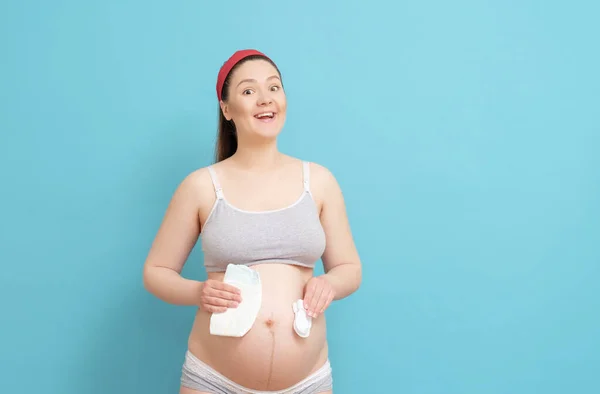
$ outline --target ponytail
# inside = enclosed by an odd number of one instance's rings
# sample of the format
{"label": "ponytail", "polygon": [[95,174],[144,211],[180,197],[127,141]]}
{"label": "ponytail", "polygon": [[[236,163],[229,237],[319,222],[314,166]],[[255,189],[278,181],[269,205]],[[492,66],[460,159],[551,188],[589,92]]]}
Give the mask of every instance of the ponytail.
{"label": "ponytail", "polygon": [[215,162],[217,163],[230,157],[237,151],[237,138],[236,129],[233,121],[229,121],[224,117],[222,112],[219,107],[218,133],[215,154]]}

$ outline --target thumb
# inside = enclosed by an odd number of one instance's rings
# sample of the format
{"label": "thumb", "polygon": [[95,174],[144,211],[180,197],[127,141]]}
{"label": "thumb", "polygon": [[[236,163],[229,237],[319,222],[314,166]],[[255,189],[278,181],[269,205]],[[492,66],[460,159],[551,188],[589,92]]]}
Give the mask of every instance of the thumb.
{"label": "thumb", "polygon": [[312,300],[314,293],[314,282],[311,278],[311,280],[309,280],[305,286],[304,291],[304,296],[303,298],[304,306],[306,309]]}

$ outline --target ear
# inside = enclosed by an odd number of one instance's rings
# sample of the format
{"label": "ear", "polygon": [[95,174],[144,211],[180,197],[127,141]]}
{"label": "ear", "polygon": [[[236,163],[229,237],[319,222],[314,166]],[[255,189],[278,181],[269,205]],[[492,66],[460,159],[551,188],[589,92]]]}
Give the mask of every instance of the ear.
{"label": "ear", "polygon": [[219,104],[224,117],[225,117],[226,120],[230,121],[231,119],[231,114],[230,116],[228,105],[221,100]]}

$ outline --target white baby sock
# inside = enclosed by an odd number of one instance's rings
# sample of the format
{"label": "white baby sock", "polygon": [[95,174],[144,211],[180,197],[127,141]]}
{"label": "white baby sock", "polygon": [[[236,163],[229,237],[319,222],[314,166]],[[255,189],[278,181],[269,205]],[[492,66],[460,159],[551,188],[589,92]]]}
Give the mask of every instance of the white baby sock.
{"label": "white baby sock", "polygon": [[238,337],[244,336],[252,327],[256,319],[260,309],[262,301],[262,287],[259,273],[243,265],[228,264],[223,281],[240,289],[242,300],[236,308],[228,308],[224,313],[213,313],[210,320],[210,331],[211,335]]}
{"label": "white baby sock", "polygon": [[312,325],[312,319],[309,315],[308,317],[302,298],[293,303],[292,308],[294,312],[295,316],[294,322],[293,326],[295,331],[300,337],[305,338],[309,336]]}

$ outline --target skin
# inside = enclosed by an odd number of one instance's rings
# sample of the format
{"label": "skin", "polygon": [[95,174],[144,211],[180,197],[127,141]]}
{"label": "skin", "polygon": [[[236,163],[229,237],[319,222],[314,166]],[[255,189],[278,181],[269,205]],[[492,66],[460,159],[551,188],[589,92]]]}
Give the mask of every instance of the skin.
{"label": "skin", "polygon": [[[209,273],[204,282],[183,278],[180,273],[192,249],[198,240],[216,199],[210,176],[206,168],[195,170],[183,180],[175,191],[145,262],[143,276],[145,288],[160,299],[171,304],[197,306],[197,314],[189,339],[189,349],[194,355],[238,384],[257,390],[279,390],[289,387],[318,369],[328,359],[325,324],[325,312],[332,302],[347,297],[359,288],[362,277],[361,263],[351,233],[342,192],[333,174],[322,165],[311,163],[310,188],[321,224],[325,232],[327,245],[322,258],[325,274],[318,276],[309,268],[287,265],[271,264],[252,266],[260,273],[263,284],[263,304],[255,325],[244,338],[229,338],[210,336],[207,331],[210,314],[236,307],[241,298],[238,289],[222,282],[224,273]],[[287,100],[276,69],[266,61],[254,60],[243,64],[232,75],[228,102],[219,102],[224,116],[236,124],[238,149],[234,155],[214,166],[228,203],[240,209],[251,211],[266,211],[291,206],[302,192],[302,162],[278,151],[277,138],[285,123]],[[309,315],[314,318],[310,338],[301,339],[293,333],[291,301],[302,298]],[[268,122],[257,120],[255,114],[266,111],[276,112],[274,119]],[[197,394],[201,392],[182,387],[180,393]],[[239,360],[240,365],[233,365],[231,359]]]}

